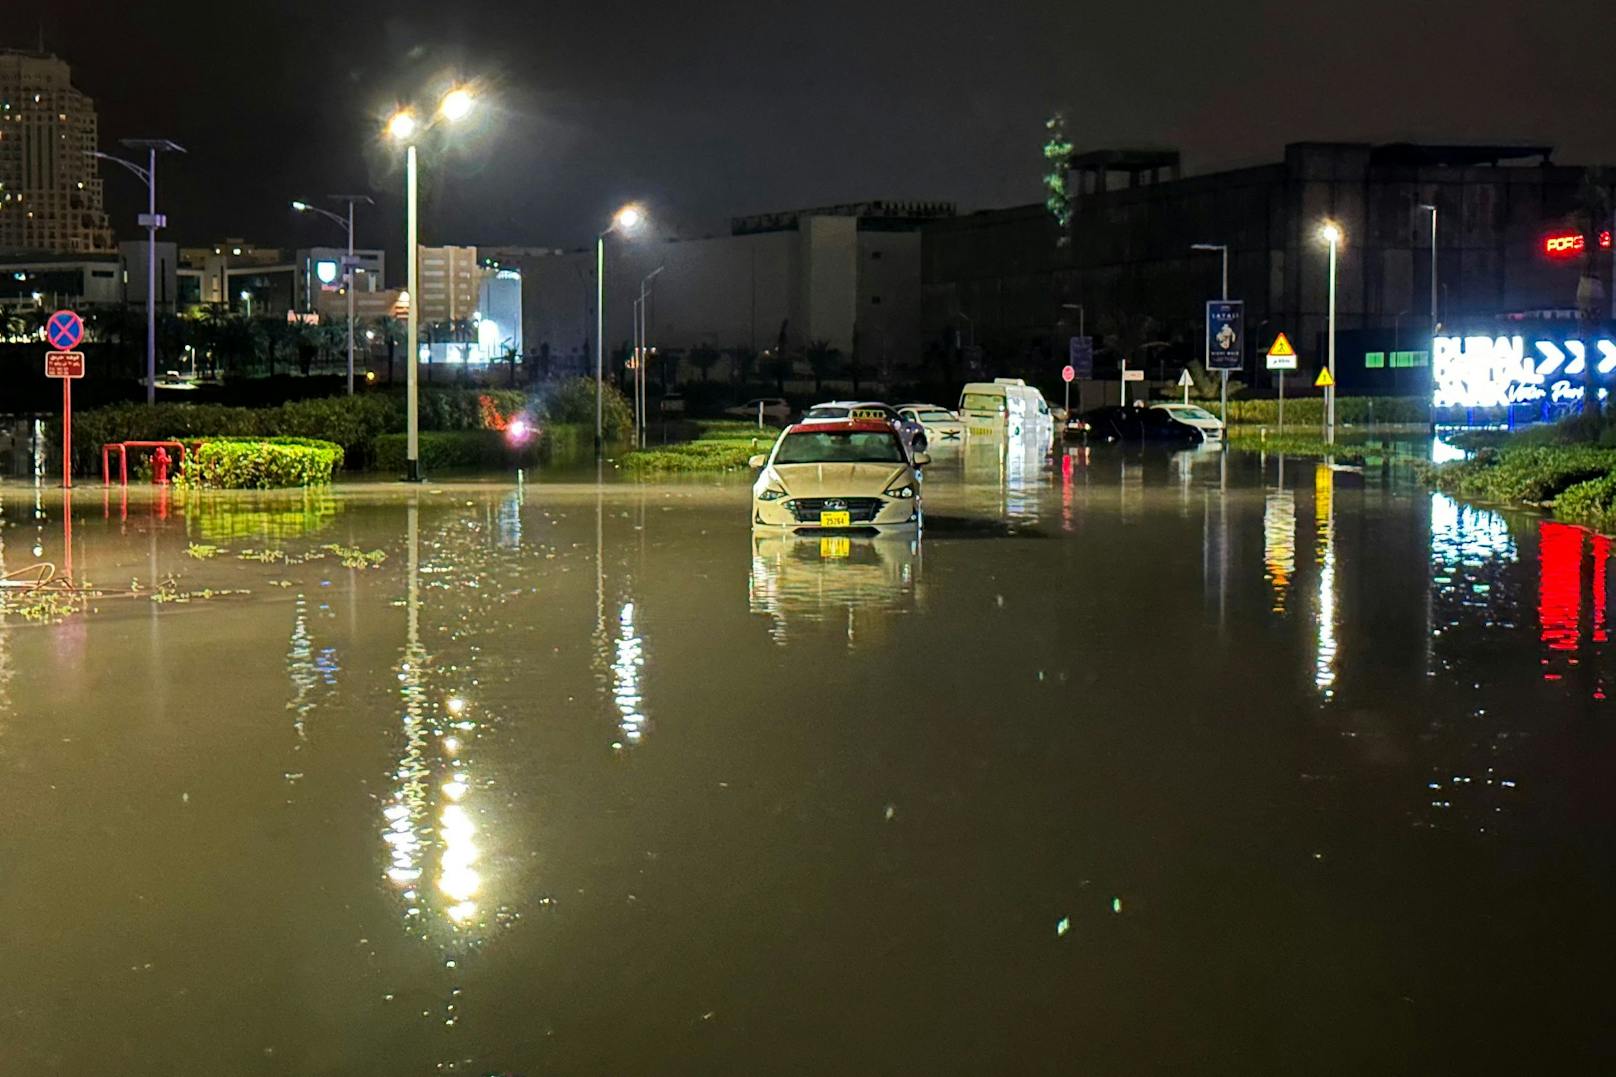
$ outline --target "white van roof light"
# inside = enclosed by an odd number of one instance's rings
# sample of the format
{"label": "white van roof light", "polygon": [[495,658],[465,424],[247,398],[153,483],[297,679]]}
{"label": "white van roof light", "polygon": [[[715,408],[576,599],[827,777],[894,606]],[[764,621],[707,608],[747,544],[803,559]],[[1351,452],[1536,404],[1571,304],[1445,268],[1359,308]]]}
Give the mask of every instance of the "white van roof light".
{"label": "white van roof light", "polygon": [[995,378],[993,384],[1001,385],[1020,386],[1025,386],[1025,381],[1021,378],[1009,378],[1002,377]]}

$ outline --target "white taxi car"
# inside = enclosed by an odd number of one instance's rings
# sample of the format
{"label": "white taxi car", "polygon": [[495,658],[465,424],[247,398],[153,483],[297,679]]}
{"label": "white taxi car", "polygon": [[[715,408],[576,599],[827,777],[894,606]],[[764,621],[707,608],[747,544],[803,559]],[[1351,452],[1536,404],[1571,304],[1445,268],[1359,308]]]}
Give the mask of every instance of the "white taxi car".
{"label": "white taxi car", "polygon": [[919,469],[931,461],[926,452],[911,453],[897,431],[886,421],[864,420],[856,421],[800,423],[786,428],[769,454],[751,457],[750,465],[761,469],[753,489],[753,528],[776,528],[799,533],[836,530],[885,531],[917,527],[921,518]]}
{"label": "white taxi car", "polygon": [[955,412],[937,405],[918,403],[897,405],[896,410],[902,418],[918,424],[925,429],[928,450],[936,448],[960,447],[964,441],[965,424]]}

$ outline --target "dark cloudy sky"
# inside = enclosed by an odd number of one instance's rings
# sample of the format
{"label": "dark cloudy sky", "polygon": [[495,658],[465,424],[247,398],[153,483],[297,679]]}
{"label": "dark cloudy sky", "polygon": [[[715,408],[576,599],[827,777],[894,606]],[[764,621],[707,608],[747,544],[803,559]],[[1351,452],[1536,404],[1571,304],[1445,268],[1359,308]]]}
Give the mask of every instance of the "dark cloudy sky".
{"label": "dark cloudy sky", "polygon": [[[1610,62],[1587,43],[1612,40],[1616,9],[1608,0],[1449,0],[1078,2],[927,3],[835,0],[783,4],[696,0],[495,3],[491,0],[382,0],[378,3],[58,0],[42,8],[47,47],[74,64],[76,83],[98,100],[104,148],[125,135],[173,137],[191,154],[162,166],[163,204],[183,242],[238,236],[280,246],[334,239],[330,232],[290,217],[286,200],[354,189],[379,201],[360,239],[402,246],[401,169],[374,136],[387,107],[453,72],[486,82],[493,105],[451,148],[425,155],[431,190],[423,241],[578,246],[624,198],[643,197],[667,229],[686,235],[722,229],[728,215],[868,198],[944,199],[977,209],[1039,200],[1041,119],[1065,107],[1077,145],[1176,144],[1192,171],[1276,159],[1285,141],[1312,139],[1539,140],[1557,145],[1561,162],[1616,161]],[[109,205],[125,234],[137,209],[133,178],[108,175]]]}

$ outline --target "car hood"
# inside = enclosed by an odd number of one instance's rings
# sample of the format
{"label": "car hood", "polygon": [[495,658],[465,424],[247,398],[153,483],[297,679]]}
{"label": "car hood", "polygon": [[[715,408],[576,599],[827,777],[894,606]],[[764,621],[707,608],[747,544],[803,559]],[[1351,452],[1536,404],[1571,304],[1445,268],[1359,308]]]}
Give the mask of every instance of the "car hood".
{"label": "car hood", "polygon": [[908,472],[907,466],[888,463],[808,463],[775,465],[773,469],[789,495],[803,497],[846,496],[879,496]]}

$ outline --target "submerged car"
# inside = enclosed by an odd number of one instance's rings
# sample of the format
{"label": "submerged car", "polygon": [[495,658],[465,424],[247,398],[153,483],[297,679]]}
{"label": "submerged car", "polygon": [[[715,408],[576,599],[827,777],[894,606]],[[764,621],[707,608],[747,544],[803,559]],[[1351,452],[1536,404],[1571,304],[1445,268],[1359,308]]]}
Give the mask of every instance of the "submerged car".
{"label": "submerged car", "polygon": [[879,420],[821,421],[795,424],[784,431],[769,454],[751,457],[750,465],[761,469],[753,489],[753,526],[758,529],[773,528],[797,532],[836,531],[882,531],[917,527],[921,520],[920,469],[930,462],[925,452],[911,452],[890,424]]}
{"label": "submerged car", "polygon": [[1110,441],[1157,442],[1184,445],[1200,444],[1204,439],[1202,432],[1196,427],[1180,422],[1161,409],[1136,406],[1107,406],[1083,414],[1079,419],[1086,424],[1089,438]]}
{"label": "submerged car", "polygon": [[929,447],[926,428],[916,420],[902,416],[896,409],[883,403],[871,401],[830,401],[814,405],[806,410],[801,420],[805,423],[835,421],[879,420],[889,422],[902,436],[906,446],[911,452],[924,451]]}
{"label": "submerged car", "polygon": [[1151,410],[1165,412],[1175,421],[1192,427],[1201,432],[1203,439],[1209,442],[1222,440],[1224,436],[1224,424],[1218,418],[1199,406],[1182,403],[1162,403],[1151,405]]}
{"label": "submerged car", "polygon": [[783,398],[754,398],[741,405],[724,409],[724,415],[738,418],[756,420],[761,415],[763,419],[778,422],[784,422],[789,419],[792,409],[788,401]]}
{"label": "submerged car", "polygon": [[958,447],[964,440],[965,424],[955,412],[937,405],[918,403],[912,403],[897,406],[896,411],[901,418],[919,425],[924,429],[928,448]]}

